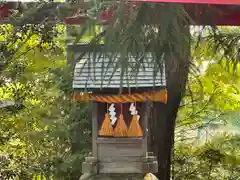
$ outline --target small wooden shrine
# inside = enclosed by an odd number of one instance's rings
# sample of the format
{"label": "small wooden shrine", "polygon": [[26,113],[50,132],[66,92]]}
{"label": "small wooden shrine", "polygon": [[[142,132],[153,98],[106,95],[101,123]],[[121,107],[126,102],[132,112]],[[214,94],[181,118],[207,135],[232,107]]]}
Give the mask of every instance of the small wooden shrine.
{"label": "small wooden shrine", "polygon": [[[74,76],[73,87],[75,91],[74,98],[76,100],[93,102],[92,115],[92,134],[93,138],[92,147],[92,153],[85,160],[82,166],[82,171],[86,173],[145,173],[157,171],[157,163],[156,158],[152,152],[148,152],[148,122],[151,120],[148,115],[149,110],[148,105],[148,101],[160,101],[166,104],[167,98],[167,93],[165,87],[166,83],[164,73],[164,71],[159,72],[153,79],[153,70],[152,63],[148,63],[148,56],[143,60],[147,68],[140,70],[137,75],[128,77],[126,74],[121,82],[121,70],[113,67],[106,67],[104,63],[107,63],[108,59],[99,55],[98,62],[91,64],[86,63],[91,57],[91,50],[87,50],[81,45],[69,45],[70,49],[72,48],[74,56],[86,51],[90,56],[84,55],[76,65]],[[135,2],[145,1],[146,2],[168,2],[183,3],[187,13],[193,20],[193,25],[240,25],[240,7],[235,4],[240,4],[240,0],[136,0]],[[6,24],[10,23],[13,25],[18,24],[9,20],[10,15],[16,10],[22,15],[24,14],[24,9],[15,6],[16,4],[12,2],[7,2],[0,5],[0,16],[1,24]],[[54,19],[52,23],[59,23],[58,18],[62,22],[64,17],[66,24],[79,24],[84,23],[88,18],[86,15],[77,17],[73,16],[79,8],[74,11],[70,10],[70,15],[61,10],[60,17]],[[100,13],[99,24],[107,24],[111,19],[116,9],[113,5],[111,9],[104,10]],[[42,22],[42,18],[45,19],[42,15],[38,21],[29,19],[24,24],[34,23],[35,24]],[[122,85],[123,91],[119,96],[118,92]],[[58,3],[52,9],[59,9]],[[154,91],[151,90],[154,85],[155,87]],[[105,74],[103,79],[101,74]],[[134,60],[132,64],[134,67]],[[134,9],[134,6],[130,8]]]}
{"label": "small wooden shrine", "polygon": [[[152,152],[148,152],[148,126],[150,109],[148,105],[150,101],[159,101],[166,104],[167,99],[166,82],[164,70],[164,65],[162,70],[157,73],[156,78],[153,78],[153,74],[154,68],[152,63],[150,63],[151,55],[145,57],[144,62],[145,66],[144,69],[140,69],[137,75],[124,74],[121,79],[121,68],[114,69],[115,63],[109,64],[109,59],[98,52],[93,53],[83,45],[69,45],[69,51],[72,51],[76,57],[83,53],[81,60],[76,63],[75,67],[73,83],[74,95],[74,100],[81,101],[92,101],[92,153],[87,157],[82,165],[82,173],[135,173],[142,174],[150,172],[156,173],[158,168],[158,164],[155,157]],[[131,72],[135,62],[133,57],[128,60],[130,64],[128,71]],[[95,56],[96,61],[92,62],[93,56]],[[119,94],[120,87],[122,87],[122,92]],[[155,87],[154,92],[152,87]]]}

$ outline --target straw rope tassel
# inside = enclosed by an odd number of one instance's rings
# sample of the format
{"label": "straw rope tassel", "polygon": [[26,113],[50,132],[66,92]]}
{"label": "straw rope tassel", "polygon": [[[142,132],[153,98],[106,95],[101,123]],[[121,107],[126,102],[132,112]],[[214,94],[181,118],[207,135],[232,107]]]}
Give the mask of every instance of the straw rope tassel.
{"label": "straw rope tassel", "polygon": [[122,112],[122,104],[121,107],[121,113],[118,120],[117,119],[117,124],[114,130],[114,136],[119,136],[117,137],[121,136],[119,137],[123,136],[127,136],[127,130],[128,130],[125,122],[124,119]]}
{"label": "straw rope tassel", "polygon": [[104,136],[113,136],[113,128],[111,124],[110,117],[108,113],[105,113],[105,117],[99,132],[99,135]]}
{"label": "straw rope tassel", "polygon": [[134,103],[135,105],[135,111],[132,117],[132,118],[128,131],[128,136],[137,137],[141,137],[143,136],[142,129],[139,123],[137,112],[137,109],[136,102]]}
{"label": "straw rope tassel", "polygon": [[137,114],[134,114],[132,118],[132,120],[129,127],[128,132],[128,136],[133,137],[142,137],[143,135],[142,130],[140,126],[139,121],[137,119]]}

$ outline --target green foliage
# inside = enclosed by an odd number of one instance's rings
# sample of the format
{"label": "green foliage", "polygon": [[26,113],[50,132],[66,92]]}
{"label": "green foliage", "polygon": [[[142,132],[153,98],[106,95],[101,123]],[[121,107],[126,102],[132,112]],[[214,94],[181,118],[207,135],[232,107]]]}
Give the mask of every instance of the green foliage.
{"label": "green foliage", "polygon": [[[24,41],[26,41],[20,49],[13,49],[15,56],[12,55],[10,63],[4,64],[1,74],[3,81],[0,90],[0,100],[6,99],[10,98],[22,106],[22,108],[15,106],[5,109],[0,109],[0,143],[0,162],[1,168],[0,175],[1,179],[5,179],[16,178],[22,180],[31,179],[37,177],[44,177],[48,179],[76,179],[80,176],[81,172],[79,168],[85,154],[90,150],[91,146],[90,130],[91,124],[87,113],[90,105],[76,103],[71,100],[72,90],[71,84],[72,80],[72,69],[67,66],[64,47],[60,42],[54,42],[59,47],[51,49],[49,43],[45,42],[41,47],[37,46],[41,42],[38,35],[34,35],[29,39],[21,39],[15,42],[15,48]],[[6,39],[5,44],[13,43],[13,41]]]}
{"label": "green foliage", "polygon": [[[185,96],[182,100],[182,104],[179,110],[178,116],[177,133],[187,132],[193,129],[201,129],[207,127],[216,122],[221,122],[227,124],[231,121],[237,122],[237,117],[233,118],[233,114],[238,112],[240,107],[239,90],[239,72],[237,71],[233,74],[227,67],[226,61],[230,61],[224,57],[223,58],[221,54],[213,52],[204,41],[198,44],[197,48],[195,48],[195,41],[193,41],[192,56],[193,54],[193,62],[192,69],[189,76],[187,85],[186,90]],[[219,59],[221,59],[221,63],[219,63]]]}
{"label": "green foliage", "polygon": [[[71,101],[72,68],[67,66],[65,47],[60,40],[62,32],[66,27],[39,24],[41,25],[29,25],[17,27],[15,34],[11,26],[1,26],[0,33],[1,44],[0,81],[0,100],[12,98],[16,102],[15,106],[0,110],[0,179],[17,179],[21,180],[36,179],[72,180],[77,179],[81,173],[80,166],[84,156],[91,150],[91,123],[88,116],[91,104],[82,104]],[[193,65],[201,65],[204,62],[215,61],[208,66],[205,73],[200,74],[192,65],[192,73],[189,78],[186,94],[182,102],[177,123],[175,154],[173,161],[175,179],[197,179],[201,180],[212,179],[224,180],[229,179],[236,180],[239,176],[239,136],[227,136],[219,137],[199,146],[195,141],[191,142],[185,141],[181,135],[193,129],[200,129],[221,118],[225,115],[239,110],[239,82],[238,71],[233,75],[232,71],[227,71],[229,54],[234,54],[235,50],[229,51],[224,58],[220,48],[216,45],[215,51],[207,46],[214,41],[202,41],[193,52]],[[131,17],[126,17],[122,1],[114,17],[116,21],[109,25],[102,33],[94,18],[78,29],[76,42],[88,41],[91,47],[104,42],[106,52],[121,50],[119,59],[115,66],[121,65],[125,70],[130,65],[125,57],[131,51],[138,59],[136,66],[132,68],[134,72],[138,71],[146,52],[153,52],[154,57],[152,62],[159,68],[162,64],[163,57],[177,57],[181,62],[185,56],[185,44],[187,40],[188,28],[186,28],[185,13],[182,5],[173,5],[160,3],[156,4],[143,3],[138,5],[137,13],[131,12]],[[223,39],[230,36],[216,34],[207,36],[210,40]],[[235,124],[239,116],[224,118],[225,121]],[[92,16],[103,7],[96,6]],[[196,45],[195,38],[192,44]],[[25,22],[23,17],[21,23]]]}
{"label": "green foliage", "polygon": [[235,70],[233,74],[232,68],[229,68],[228,58],[210,48],[205,41],[201,41],[195,49],[195,43],[193,40],[193,46],[192,50],[193,58],[193,68],[190,74],[186,89],[186,93],[179,110],[175,138],[175,147],[173,161],[173,171],[172,175],[177,179],[195,179],[204,180],[217,179],[221,180],[234,179],[239,179],[239,142],[239,127],[237,126],[239,117],[239,110],[240,106],[239,101],[239,71]]}
{"label": "green foliage", "polygon": [[233,180],[238,179],[240,175],[239,166],[240,162],[239,155],[240,151],[239,140],[239,136],[221,135],[223,136],[218,136],[212,139],[212,141],[203,145],[194,146],[188,143],[177,143],[175,147],[175,156],[173,160],[174,166],[174,172],[173,172],[175,179],[182,180],[180,179],[185,179],[192,180],[190,179],[205,180],[215,180],[213,179],[225,180],[229,179]]}

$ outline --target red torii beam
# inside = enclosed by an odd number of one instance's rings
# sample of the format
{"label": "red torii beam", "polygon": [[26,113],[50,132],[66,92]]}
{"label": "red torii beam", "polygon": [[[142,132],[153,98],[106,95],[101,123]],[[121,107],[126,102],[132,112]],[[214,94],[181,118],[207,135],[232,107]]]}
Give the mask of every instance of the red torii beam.
{"label": "red torii beam", "polygon": [[8,3],[1,5],[0,6],[0,18],[6,18],[10,16],[11,14],[11,8],[14,8],[10,5],[12,4],[6,4]]}
{"label": "red torii beam", "polygon": [[[186,11],[194,21],[195,21],[196,25],[217,25],[240,26],[240,0],[125,0],[131,2],[153,2],[158,3],[156,2],[163,3],[180,3],[184,4]],[[14,2],[8,2],[0,5],[0,19],[8,17],[11,13],[11,9],[14,9]],[[100,20],[108,21],[112,16],[114,12],[115,8],[113,7],[112,9],[103,11],[100,14]],[[70,18],[65,17],[65,23],[70,24],[80,24],[82,23],[87,19],[83,17],[77,18],[72,17]]]}
{"label": "red torii beam", "polygon": [[[233,26],[240,26],[240,0],[127,0],[125,1],[132,2],[151,2],[158,3],[156,2],[163,3],[180,3],[184,4],[186,12],[187,12],[194,21],[196,26],[197,25],[210,25]],[[100,14],[100,19],[105,21],[109,20],[112,16],[114,12],[114,6],[112,9],[103,11]],[[65,18],[65,22],[68,24],[80,24],[84,22],[86,18],[82,17],[84,18]],[[208,16],[207,18],[205,17]]]}
{"label": "red torii beam", "polygon": [[[231,5],[235,5],[240,4],[240,0],[136,0],[139,2],[165,2],[178,3],[182,3],[186,4],[188,3],[203,4],[216,4]],[[133,0],[127,0],[130,1],[135,1]]]}

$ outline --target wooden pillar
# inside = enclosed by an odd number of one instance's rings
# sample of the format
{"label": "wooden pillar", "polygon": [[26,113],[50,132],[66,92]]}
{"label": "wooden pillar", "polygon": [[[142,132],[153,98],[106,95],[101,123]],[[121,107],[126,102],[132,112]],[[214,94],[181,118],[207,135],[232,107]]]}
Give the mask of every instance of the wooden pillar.
{"label": "wooden pillar", "polygon": [[98,114],[97,110],[98,112],[98,106],[97,108],[98,104],[95,102],[93,102],[92,105],[92,153],[93,157],[97,157],[98,156],[97,151],[97,145],[96,141],[98,136]]}

